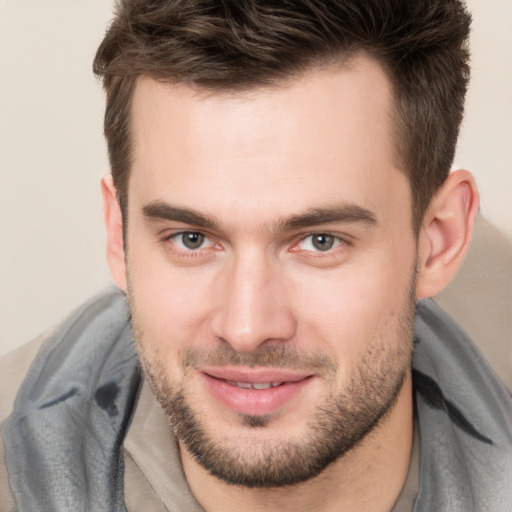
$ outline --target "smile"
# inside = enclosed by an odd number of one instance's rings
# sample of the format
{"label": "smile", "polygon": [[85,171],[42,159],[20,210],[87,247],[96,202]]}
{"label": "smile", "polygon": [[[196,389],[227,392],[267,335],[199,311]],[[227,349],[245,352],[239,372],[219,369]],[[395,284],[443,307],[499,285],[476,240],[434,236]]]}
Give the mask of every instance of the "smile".
{"label": "smile", "polygon": [[305,388],[311,385],[314,380],[314,376],[310,374],[305,374],[279,369],[275,370],[259,369],[214,368],[202,370],[200,374],[205,385],[206,390],[222,408],[238,414],[253,415],[271,414],[291,405],[295,402]]}

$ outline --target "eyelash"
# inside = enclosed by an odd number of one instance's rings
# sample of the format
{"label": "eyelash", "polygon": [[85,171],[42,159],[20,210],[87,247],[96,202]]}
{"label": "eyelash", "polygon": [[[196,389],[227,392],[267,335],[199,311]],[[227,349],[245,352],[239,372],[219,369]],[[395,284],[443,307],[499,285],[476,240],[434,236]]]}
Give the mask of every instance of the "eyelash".
{"label": "eyelash", "polygon": [[205,233],[200,231],[190,230],[184,230],[164,237],[162,240],[163,243],[171,247],[172,252],[173,252],[181,257],[200,257],[205,248],[201,247],[197,249],[183,248],[177,247],[177,240],[185,235],[191,235],[196,234],[204,237],[204,240],[210,240],[213,246],[216,246],[217,250],[221,250],[221,245],[212,240],[212,238]]}
{"label": "eyelash", "polygon": [[[304,257],[317,258],[324,258],[331,257],[346,250],[351,244],[346,238],[327,232],[320,231],[316,232],[310,233],[301,236],[288,251],[293,252],[303,252]],[[176,240],[185,235],[199,235],[204,237],[204,241],[209,240],[212,246],[215,250],[221,250],[222,246],[207,234],[200,231],[190,230],[185,230],[163,237],[162,242],[170,245],[174,253],[182,257],[200,257],[203,251],[212,247],[200,247],[196,249],[184,248],[177,247]],[[310,238],[321,236],[332,238],[336,245],[324,251],[318,250],[300,250],[299,245]]]}

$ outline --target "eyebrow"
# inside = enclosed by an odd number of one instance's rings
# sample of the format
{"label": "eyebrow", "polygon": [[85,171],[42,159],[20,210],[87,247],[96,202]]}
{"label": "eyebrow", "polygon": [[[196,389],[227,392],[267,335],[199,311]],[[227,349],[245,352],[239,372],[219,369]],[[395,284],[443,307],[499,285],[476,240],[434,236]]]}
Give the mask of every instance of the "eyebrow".
{"label": "eyebrow", "polygon": [[355,204],[349,203],[347,204],[337,205],[313,209],[302,214],[294,215],[289,218],[279,222],[275,229],[279,231],[289,231],[297,229],[312,227],[318,225],[338,222],[351,223],[360,223],[372,226],[377,224],[377,218],[375,213],[370,210]]}
{"label": "eyebrow", "polygon": [[153,220],[164,220],[181,222],[205,229],[218,229],[218,223],[214,217],[205,214],[192,209],[185,208],[174,206],[162,201],[153,201],[142,208],[143,215],[148,219]]}
{"label": "eyebrow", "polygon": [[[271,231],[284,232],[325,224],[338,222],[353,223],[360,223],[372,226],[377,224],[377,218],[374,212],[358,205],[351,203],[312,209],[301,214],[293,215],[288,218],[278,221],[272,225]],[[163,220],[180,222],[204,229],[215,230],[220,230],[220,222],[214,217],[192,209],[175,206],[163,201],[153,201],[144,206],[142,210],[144,217],[150,220]]]}

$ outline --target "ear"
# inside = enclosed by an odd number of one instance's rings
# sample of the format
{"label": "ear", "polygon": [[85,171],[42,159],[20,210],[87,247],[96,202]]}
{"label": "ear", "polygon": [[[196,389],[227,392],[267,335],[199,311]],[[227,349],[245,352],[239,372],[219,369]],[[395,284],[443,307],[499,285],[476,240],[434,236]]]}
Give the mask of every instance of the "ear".
{"label": "ear", "polygon": [[111,175],[105,175],[101,181],[101,188],[103,203],[103,210],[107,236],[107,259],[111,274],[116,284],[120,290],[126,293],[127,289],[126,270],[126,264],[123,240],[123,221],[120,207],[117,199],[117,195]]}
{"label": "ear", "polygon": [[463,261],[470,244],[474,221],[479,205],[479,197],[474,177],[466,170],[457,170],[451,172],[442,187],[433,199],[425,216],[422,228],[419,234],[419,251],[420,267],[416,290],[417,298],[430,297],[440,292],[451,280],[457,272]]}

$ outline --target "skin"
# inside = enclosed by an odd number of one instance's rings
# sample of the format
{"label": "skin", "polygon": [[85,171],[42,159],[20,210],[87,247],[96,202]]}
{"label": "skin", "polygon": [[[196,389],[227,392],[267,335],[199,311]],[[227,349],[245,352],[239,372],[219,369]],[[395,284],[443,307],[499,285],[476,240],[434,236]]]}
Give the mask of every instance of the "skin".
{"label": "skin", "polygon": [[[264,490],[230,485],[209,474],[181,443],[183,466],[192,491],[205,510],[390,510],[403,486],[408,470],[412,438],[412,396],[409,370],[411,311],[415,298],[434,294],[447,283],[460,264],[468,245],[478,199],[473,179],[466,171],[452,173],[433,202],[418,237],[413,234],[410,185],[394,149],[392,137],[392,97],[388,78],[377,63],[361,55],[347,67],[312,70],[286,86],[234,94],[209,94],[188,85],[160,84],[148,78],[139,78],[133,101],[134,152],[128,192],[127,258],[123,251],[122,220],[110,177],[103,180],[109,263],[117,285],[129,294],[138,349],[156,395],[181,386],[212,441],[252,461],[261,449],[299,441],[310,433],[310,422],[330,396],[349,396],[371,404],[377,400],[355,387],[361,368],[368,364],[376,376],[373,391],[378,390],[394,366],[405,367],[405,378],[387,414],[359,443],[316,476],[295,486]],[[303,391],[269,413],[265,427],[249,427],[237,413],[211,395],[199,368],[182,364],[186,352],[217,351],[224,346],[249,359],[271,347],[282,347],[295,353],[324,355],[336,368],[335,373],[314,372]],[[331,250],[319,251],[312,243],[311,233],[331,235],[336,240]],[[192,250],[183,245],[183,231],[206,235],[200,248]],[[335,207],[339,218],[305,219],[305,214]],[[208,222],[189,214],[200,213]]]}

